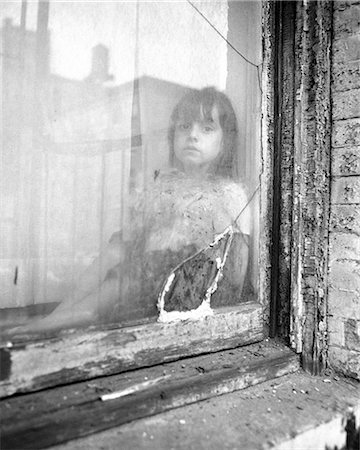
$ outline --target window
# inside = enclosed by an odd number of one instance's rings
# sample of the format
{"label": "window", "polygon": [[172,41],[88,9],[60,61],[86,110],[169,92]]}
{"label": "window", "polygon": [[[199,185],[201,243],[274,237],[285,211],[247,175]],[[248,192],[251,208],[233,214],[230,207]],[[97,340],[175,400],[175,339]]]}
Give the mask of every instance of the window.
{"label": "window", "polygon": [[263,312],[268,310],[269,206],[265,194],[271,189],[267,151],[261,144],[261,127],[266,128],[267,107],[262,100],[262,89],[270,88],[261,76],[270,61],[262,62],[262,3],[223,1],[213,2],[165,1],[149,2],[10,2],[1,9],[3,112],[1,243],[1,320],[3,331],[3,395],[64,382],[52,375],[66,370],[66,382],[170,359],[256,341],[263,338]]}

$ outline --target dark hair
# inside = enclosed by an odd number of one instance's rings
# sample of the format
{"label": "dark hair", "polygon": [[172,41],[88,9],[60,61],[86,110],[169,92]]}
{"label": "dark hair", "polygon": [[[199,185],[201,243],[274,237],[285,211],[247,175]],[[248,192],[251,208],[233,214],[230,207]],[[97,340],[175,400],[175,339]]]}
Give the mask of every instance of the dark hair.
{"label": "dark hair", "polygon": [[217,107],[219,116],[219,120],[223,133],[223,150],[214,162],[210,170],[213,175],[238,180],[239,173],[238,134],[238,128],[236,116],[234,109],[228,97],[223,93],[212,87],[207,87],[200,90],[193,89],[188,92],[184,96],[175,107],[172,113],[168,134],[170,154],[170,164],[175,167],[181,164],[176,158],[174,150],[174,143],[175,129],[176,125],[179,121],[184,120],[191,123],[201,119],[201,115],[207,119],[211,120],[213,108]]}

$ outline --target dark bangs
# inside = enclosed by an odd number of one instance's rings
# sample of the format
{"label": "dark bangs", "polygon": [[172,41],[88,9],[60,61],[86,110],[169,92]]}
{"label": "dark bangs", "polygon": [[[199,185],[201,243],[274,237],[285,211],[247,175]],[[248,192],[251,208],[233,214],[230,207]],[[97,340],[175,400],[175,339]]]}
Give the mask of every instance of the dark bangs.
{"label": "dark bangs", "polygon": [[200,90],[189,90],[176,106],[172,112],[168,134],[170,157],[170,163],[172,167],[176,167],[182,169],[174,154],[174,144],[175,128],[178,123],[188,123],[208,121],[213,122],[212,114],[215,106],[219,116],[219,122],[223,132],[223,150],[212,166],[211,173],[218,176],[229,178],[237,180],[239,171],[238,138],[238,129],[236,116],[229,98],[223,93],[212,87],[208,87]]}
{"label": "dark bangs", "polygon": [[215,99],[208,96],[201,95],[201,91],[190,91],[179,103],[174,110],[171,119],[174,125],[178,123],[188,123],[207,121],[213,121],[212,113],[215,103]]}

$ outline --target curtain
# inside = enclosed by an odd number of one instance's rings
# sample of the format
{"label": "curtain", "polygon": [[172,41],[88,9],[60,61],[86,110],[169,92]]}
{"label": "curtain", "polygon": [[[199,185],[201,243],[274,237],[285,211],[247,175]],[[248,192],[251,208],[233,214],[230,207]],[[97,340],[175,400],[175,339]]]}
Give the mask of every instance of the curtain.
{"label": "curtain", "polygon": [[[227,94],[234,105],[240,128],[240,171],[248,186],[249,196],[257,188],[260,165],[260,97],[258,65],[261,61],[261,10],[259,2],[222,2],[195,2],[196,9],[187,1],[90,2],[20,1],[6,4],[1,14],[2,51],[1,56],[2,98],[2,161],[0,307],[4,308],[61,302],[65,295],[70,295],[82,272],[102,251],[114,234],[120,230],[129,230],[129,211],[132,206],[132,193],[142,192],[159,172],[166,172],[169,168],[168,128],[171,111],[187,90],[213,86]],[[253,225],[251,270],[252,284],[257,288],[258,204],[256,199],[252,206]],[[247,60],[243,58],[229,46],[229,41]],[[99,257],[99,284],[102,261]]]}

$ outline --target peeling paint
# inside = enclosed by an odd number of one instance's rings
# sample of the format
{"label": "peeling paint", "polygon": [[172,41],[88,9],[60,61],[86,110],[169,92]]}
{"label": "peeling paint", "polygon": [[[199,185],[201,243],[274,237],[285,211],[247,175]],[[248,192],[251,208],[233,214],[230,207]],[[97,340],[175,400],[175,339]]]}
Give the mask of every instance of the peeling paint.
{"label": "peeling paint", "polygon": [[[263,340],[263,321],[261,305],[254,302],[241,304],[232,310],[220,311],[195,323],[190,321],[167,324],[153,322],[144,327],[142,325],[130,327],[116,328],[100,327],[94,330],[81,330],[69,332],[61,332],[57,337],[41,342],[27,342],[26,348],[14,343],[13,348],[4,348],[11,361],[11,370],[7,379],[0,382],[0,397],[5,397],[15,393],[33,391],[56,385],[67,384],[72,382],[126,371],[145,366],[152,366],[166,361],[177,360],[182,357],[218,351]],[[2,364],[1,371],[5,370]]]}
{"label": "peeling paint", "polygon": [[166,380],[170,378],[170,374],[153,379],[144,381],[144,382],[133,385],[120,391],[116,391],[108,394],[101,395],[100,398],[102,401],[106,401],[113,400],[144,390]]}
{"label": "peeling paint", "polygon": [[[283,27],[289,34],[293,33],[293,41],[286,47],[284,41],[284,69],[282,75],[281,131],[280,166],[281,176],[280,251],[281,259],[278,282],[280,310],[288,306],[286,302],[290,297],[290,340],[293,348],[302,352],[303,367],[313,373],[318,373],[325,368],[327,347],[326,313],[329,206],[330,202],[330,149],[331,123],[330,94],[332,4],[324,2],[303,2],[297,2],[295,16],[296,28],[292,29],[288,13],[285,17]],[[283,312],[284,317],[277,315],[281,328],[286,328],[286,318]],[[295,59],[293,63],[288,62],[287,57],[291,58],[295,50]],[[292,97],[288,97],[288,91],[293,92]]]}

